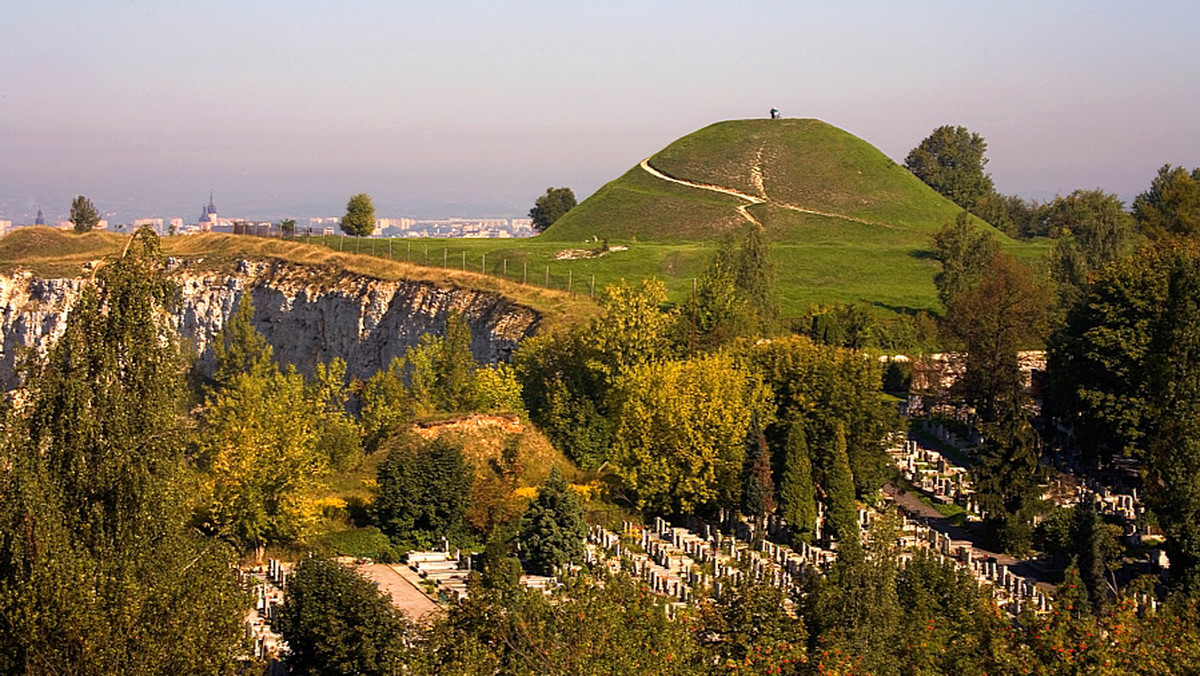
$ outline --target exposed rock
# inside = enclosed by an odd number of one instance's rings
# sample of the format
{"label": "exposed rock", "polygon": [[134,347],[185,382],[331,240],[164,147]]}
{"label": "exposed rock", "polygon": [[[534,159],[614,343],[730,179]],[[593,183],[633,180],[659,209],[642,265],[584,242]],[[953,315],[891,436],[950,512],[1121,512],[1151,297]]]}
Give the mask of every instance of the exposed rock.
{"label": "exposed rock", "polygon": [[[326,267],[276,262],[241,261],[234,274],[192,270],[185,264],[173,266],[172,276],[180,287],[181,304],[170,320],[199,356],[199,368],[206,373],[212,370],[212,342],[248,289],[255,304],[254,324],[274,348],[279,362],[295,364],[300,371],[311,375],[317,363],[340,357],[347,362],[349,375],[366,378],[417,343],[422,333],[441,333],[449,311],[457,311],[466,319],[472,330],[472,350],[477,360],[485,362],[507,361],[521,339],[535,332],[541,319],[540,314],[497,293],[457,287],[443,287],[430,282],[382,280]],[[87,281],[83,279],[39,279],[27,273],[0,276],[0,387],[10,389],[16,385],[15,368],[20,353],[26,348],[44,349],[61,335],[67,315]]]}

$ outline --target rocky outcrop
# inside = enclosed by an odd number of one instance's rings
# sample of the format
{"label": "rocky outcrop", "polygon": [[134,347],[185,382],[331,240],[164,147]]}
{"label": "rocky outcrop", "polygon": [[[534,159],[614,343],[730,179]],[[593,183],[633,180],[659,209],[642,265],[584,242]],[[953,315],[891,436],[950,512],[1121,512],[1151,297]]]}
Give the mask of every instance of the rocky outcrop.
{"label": "rocky outcrop", "polygon": [[[199,270],[186,263],[176,263],[171,274],[179,286],[181,303],[170,319],[187,345],[199,356],[199,368],[207,373],[212,367],[212,342],[246,292],[255,301],[255,326],[273,346],[279,362],[295,364],[300,371],[311,374],[317,364],[341,356],[352,376],[367,377],[416,344],[421,334],[442,332],[448,313],[458,311],[472,328],[472,350],[477,360],[491,362],[508,360],[521,339],[535,332],[542,317],[536,311],[493,292],[407,280],[382,280],[331,268],[284,263],[242,261],[233,274]],[[39,279],[27,273],[0,276],[0,386],[7,390],[16,385],[15,365],[26,349],[43,349],[61,335],[67,315],[87,281],[80,279]]]}

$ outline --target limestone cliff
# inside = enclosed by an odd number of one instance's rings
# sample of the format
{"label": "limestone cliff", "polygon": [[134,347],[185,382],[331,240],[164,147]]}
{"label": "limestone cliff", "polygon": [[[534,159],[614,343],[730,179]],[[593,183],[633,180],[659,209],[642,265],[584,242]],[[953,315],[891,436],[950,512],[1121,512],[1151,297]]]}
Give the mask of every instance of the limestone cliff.
{"label": "limestone cliff", "polygon": [[[171,273],[180,290],[180,307],[171,319],[185,342],[194,348],[203,371],[212,369],[211,343],[244,294],[250,292],[256,308],[254,320],[282,363],[294,363],[302,372],[311,373],[317,364],[339,356],[346,361],[351,376],[367,377],[415,344],[423,333],[442,331],[448,312],[458,311],[472,328],[472,350],[478,360],[490,363],[508,359],[521,339],[535,332],[541,319],[540,314],[497,293],[457,287],[444,287],[428,282],[378,279],[325,267],[276,262],[241,262],[233,274],[197,269],[194,264],[176,262]],[[87,281],[83,279],[39,279],[27,273],[0,276],[0,386],[7,390],[16,384],[14,366],[23,348],[44,347],[61,335],[67,314]]]}

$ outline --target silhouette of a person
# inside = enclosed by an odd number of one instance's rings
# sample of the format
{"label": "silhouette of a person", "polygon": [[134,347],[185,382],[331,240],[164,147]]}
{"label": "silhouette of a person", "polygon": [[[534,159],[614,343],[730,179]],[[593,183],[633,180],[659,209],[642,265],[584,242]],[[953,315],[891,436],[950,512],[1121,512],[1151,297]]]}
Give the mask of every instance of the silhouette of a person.
{"label": "silhouette of a person", "polygon": [[772,108],[770,112],[770,115],[771,119],[778,119],[779,117],[779,112],[776,108]]}

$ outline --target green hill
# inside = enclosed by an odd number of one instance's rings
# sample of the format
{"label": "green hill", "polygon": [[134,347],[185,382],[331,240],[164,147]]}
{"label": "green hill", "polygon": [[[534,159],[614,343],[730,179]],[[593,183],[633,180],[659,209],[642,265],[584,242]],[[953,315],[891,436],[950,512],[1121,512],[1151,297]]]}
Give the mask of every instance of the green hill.
{"label": "green hill", "polygon": [[[960,209],[867,142],[829,124],[811,119],[721,121],[681,138],[605,186],[553,225],[541,237],[553,241],[577,241],[593,238],[665,242],[714,239],[730,229],[749,222],[748,215],[762,224],[774,240],[781,243],[817,235],[838,241],[855,240],[870,232],[891,240],[904,233],[920,244],[943,224],[952,220]],[[820,231],[845,227],[849,233]],[[682,183],[709,185],[705,190]]]}

